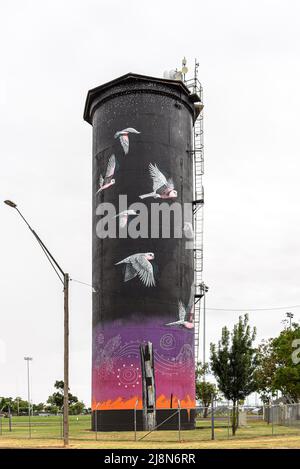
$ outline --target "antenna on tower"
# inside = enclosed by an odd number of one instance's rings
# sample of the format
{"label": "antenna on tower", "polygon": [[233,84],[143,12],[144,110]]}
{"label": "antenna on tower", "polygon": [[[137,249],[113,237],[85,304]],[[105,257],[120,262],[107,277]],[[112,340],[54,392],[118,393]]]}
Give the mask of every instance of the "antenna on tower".
{"label": "antenna on tower", "polygon": [[182,60],[182,65],[181,70],[178,70],[177,68],[174,70],[165,71],[163,75],[165,79],[176,80],[182,81],[185,82],[185,75],[187,74],[188,70],[187,65],[186,67],[187,61],[185,57]]}
{"label": "antenna on tower", "polygon": [[185,81],[185,75],[187,74],[188,70],[187,65],[186,67],[187,61],[185,56],[182,60],[182,68],[181,72],[183,76],[183,81]]}

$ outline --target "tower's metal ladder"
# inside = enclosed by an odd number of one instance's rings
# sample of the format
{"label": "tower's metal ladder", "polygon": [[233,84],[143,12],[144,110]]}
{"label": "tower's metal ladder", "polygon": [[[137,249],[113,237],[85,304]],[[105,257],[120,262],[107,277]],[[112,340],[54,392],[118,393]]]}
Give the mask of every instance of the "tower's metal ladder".
{"label": "tower's metal ladder", "polygon": [[195,101],[197,95],[199,99],[198,106],[199,113],[194,124],[193,145],[193,170],[194,178],[193,185],[194,189],[193,212],[194,234],[194,277],[195,287],[194,310],[195,344],[195,362],[199,361],[200,349],[200,326],[201,298],[205,295],[206,288],[202,279],[203,263],[203,217],[204,195],[204,191],[202,183],[202,177],[204,173],[204,153],[203,130],[203,91],[202,86],[197,77],[199,64],[195,61],[195,67],[194,78],[185,81],[186,86],[190,89],[191,93],[195,95]]}

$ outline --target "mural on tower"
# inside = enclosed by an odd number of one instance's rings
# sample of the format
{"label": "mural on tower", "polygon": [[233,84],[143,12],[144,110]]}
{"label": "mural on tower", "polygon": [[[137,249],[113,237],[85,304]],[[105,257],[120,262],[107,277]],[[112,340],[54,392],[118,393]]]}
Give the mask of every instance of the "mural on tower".
{"label": "mural on tower", "polygon": [[[149,211],[149,228],[153,225],[150,208],[155,203],[158,210],[164,210],[175,201],[182,205],[192,202],[192,128],[194,116],[193,103],[189,101],[189,92],[181,82],[171,85],[167,81],[130,74],[89,92],[84,118],[93,125],[93,191],[94,195],[93,220],[93,285],[97,291],[93,296],[92,404],[92,411],[99,413],[100,430],[131,429],[132,423],[126,412],[133,410],[136,404],[139,412],[143,407],[141,355],[140,346],[150,341],[153,345],[157,414],[177,408],[179,400],[182,410],[182,428],[194,428],[195,392],[193,249],[185,250],[186,237],[176,237],[172,228],[167,238],[161,236],[159,228],[157,236],[133,237],[121,235],[122,230],[128,232],[139,216],[139,207],[122,209],[119,205],[119,194],[125,194],[129,204],[143,204]],[[96,228],[99,218],[98,204],[112,204],[116,208],[114,218],[119,229],[115,237],[98,238]],[[187,227],[183,219],[182,226]]]}
{"label": "mural on tower", "polygon": [[112,409],[133,409],[138,399],[138,409],[142,409],[141,364],[139,344],[144,341],[146,337],[152,341],[154,350],[156,389],[157,398],[156,407],[166,409],[172,407],[177,408],[179,398],[182,408],[193,408],[195,404],[194,382],[195,380],[193,331],[183,328],[172,329],[164,325],[162,320],[141,321],[141,317],[136,313],[135,320],[129,323],[118,321],[98,326],[94,329],[93,350],[93,409],[105,410]]}
{"label": "mural on tower", "polygon": [[114,173],[115,173],[116,165],[115,154],[111,155],[108,161],[105,177],[103,178],[102,174],[100,174],[99,183],[99,188],[96,193],[97,194],[102,191],[108,188],[114,184],[115,184]]}

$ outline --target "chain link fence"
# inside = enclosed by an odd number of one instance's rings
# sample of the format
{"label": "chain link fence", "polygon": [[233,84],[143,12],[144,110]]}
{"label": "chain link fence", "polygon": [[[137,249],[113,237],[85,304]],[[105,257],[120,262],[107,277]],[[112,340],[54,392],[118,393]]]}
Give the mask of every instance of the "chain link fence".
{"label": "chain link fence", "polygon": [[300,403],[290,404],[285,404],[282,403],[269,405],[264,406],[263,411],[263,415],[264,421],[270,424],[277,426],[293,427],[300,428]]}
{"label": "chain link fence", "polygon": [[[232,405],[217,405],[206,407],[196,407],[196,425],[194,430],[182,430],[181,425],[181,409],[174,409],[173,421],[179,423],[174,430],[161,430],[161,425],[150,431],[138,431],[135,424],[135,413],[132,409],[132,431],[113,432],[91,431],[91,415],[70,416],[69,425],[71,440],[93,440],[105,442],[137,441],[137,446],[139,441],[149,442],[190,442],[214,440],[223,440],[235,438],[243,439],[256,438],[268,436],[300,435],[300,404],[293,404],[261,406],[254,408],[240,406],[238,414],[238,426],[235,437],[233,437],[232,428],[233,409]],[[30,417],[26,416],[16,416],[0,415],[0,439],[48,439],[61,441],[63,437],[63,415],[34,415]]]}

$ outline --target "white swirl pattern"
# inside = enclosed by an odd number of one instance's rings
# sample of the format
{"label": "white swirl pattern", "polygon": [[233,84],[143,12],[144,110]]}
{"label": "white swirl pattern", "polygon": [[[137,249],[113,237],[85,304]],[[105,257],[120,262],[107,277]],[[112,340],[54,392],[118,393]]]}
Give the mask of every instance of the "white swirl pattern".
{"label": "white swirl pattern", "polygon": [[[139,340],[127,342],[123,346],[120,334],[110,338],[104,346],[98,343],[95,352],[95,367],[99,376],[103,379],[111,375],[115,375],[118,380],[118,385],[123,385],[127,387],[137,383],[136,377],[137,367],[132,364],[128,370],[128,365],[122,360],[132,359],[135,362],[140,359],[140,344]],[[184,343],[180,349],[179,353],[175,356],[171,357],[169,355],[172,350],[176,348],[177,344],[176,337],[171,333],[166,333],[161,336],[159,343],[159,348],[154,348],[154,356],[156,372],[169,377],[176,376],[185,372],[190,375],[194,375],[194,352],[193,348],[190,344]]]}
{"label": "white swirl pattern", "polygon": [[167,333],[163,335],[160,340],[160,347],[164,350],[170,350],[174,349],[176,345],[176,341],[174,335],[171,333]]}

